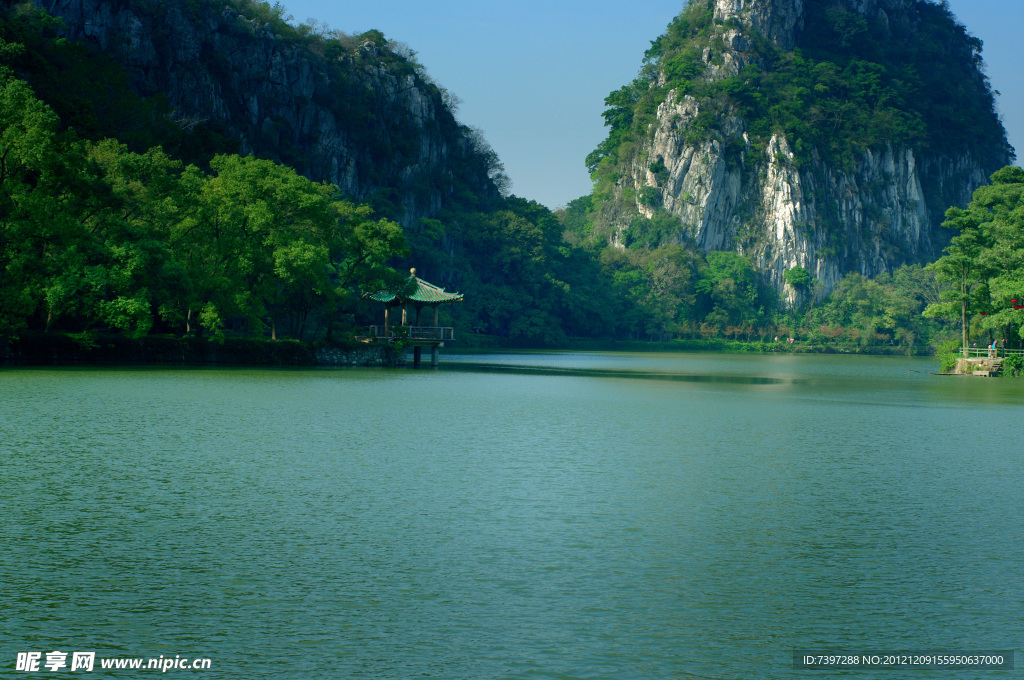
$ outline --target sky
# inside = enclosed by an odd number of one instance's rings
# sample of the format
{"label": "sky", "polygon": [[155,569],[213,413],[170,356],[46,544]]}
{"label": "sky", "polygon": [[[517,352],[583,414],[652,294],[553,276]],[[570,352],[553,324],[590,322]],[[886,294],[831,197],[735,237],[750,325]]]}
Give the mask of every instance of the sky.
{"label": "sky", "polygon": [[[433,80],[463,101],[455,115],[461,123],[481,130],[504,164],[514,194],[556,209],[589,192],[592,187],[584,159],[606,136],[602,115],[605,96],[637,77],[644,52],[683,8],[683,0],[641,0],[637,2],[598,0],[517,0],[513,3],[485,0],[281,0],[296,22],[312,19],[352,35],[376,28],[390,40],[408,44]],[[1011,143],[1024,158],[1024,39],[1024,3],[1020,0],[949,0],[950,7],[971,34],[984,40],[983,56],[993,88],[1002,94],[996,99]]]}

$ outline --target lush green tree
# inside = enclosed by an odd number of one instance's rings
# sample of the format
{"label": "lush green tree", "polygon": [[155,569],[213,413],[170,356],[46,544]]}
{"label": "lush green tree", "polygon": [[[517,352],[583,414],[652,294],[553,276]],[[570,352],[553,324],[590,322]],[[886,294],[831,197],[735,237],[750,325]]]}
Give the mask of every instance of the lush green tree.
{"label": "lush green tree", "polygon": [[1021,323],[1024,319],[1020,309],[1014,309],[1013,299],[1024,300],[1024,278],[1021,273],[1024,265],[1024,209],[1021,204],[1024,191],[1024,169],[1007,167],[991,175],[992,184],[976,189],[971,204],[965,209],[953,207],[947,211],[944,226],[960,231],[943,251],[947,254],[930,265],[939,280],[953,284],[943,295],[943,301],[929,306],[924,314],[934,317],[960,316],[962,347],[968,347],[969,315],[980,319],[981,327],[995,333],[1020,338]]}
{"label": "lush green tree", "polygon": [[182,165],[157,147],[140,154],[130,152],[126,146],[114,140],[105,141],[87,145],[89,157],[97,171],[96,207],[86,221],[88,229],[99,243],[106,274],[104,313],[99,317],[114,328],[135,336],[145,334],[158,322],[173,324],[181,320],[174,310],[180,301],[188,296],[190,288],[187,272],[173,257],[166,241],[186,206],[181,181]]}
{"label": "lush green tree", "polygon": [[60,314],[92,311],[84,309],[92,303],[87,278],[91,245],[80,218],[88,201],[83,188],[89,181],[86,158],[80,146],[59,131],[57,117],[48,107],[37,99],[27,83],[0,72],[0,256],[0,298],[3,302],[0,318],[0,330],[8,333],[25,327],[29,317],[42,312],[50,325]]}
{"label": "lush green tree", "polygon": [[806,314],[805,325],[838,344],[844,336],[863,347],[868,347],[883,339],[911,354],[942,336],[942,328],[932,320],[922,317],[922,313],[926,306],[938,302],[942,287],[933,271],[917,265],[904,265],[891,274],[883,274],[874,279],[869,279],[858,273],[849,274],[839,281],[828,297]]}
{"label": "lush green tree", "polygon": [[605,249],[601,254],[602,265],[616,292],[627,300],[627,304],[623,305],[620,321],[631,335],[642,334],[650,339],[663,340],[677,333],[680,326],[692,318],[700,258],[681,245],[665,245],[654,249],[625,250],[614,248]]}
{"label": "lush green tree", "polygon": [[974,196],[974,202],[987,212],[988,218],[983,224],[986,246],[979,258],[980,266],[990,274],[987,281],[987,313],[981,320],[981,327],[990,331],[998,338],[1002,337],[1019,342],[1023,336],[1024,309],[1020,309],[1024,301],[1024,170],[1018,167],[1007,167],[991,175],[992,185],[979,189]]}
{"label": "lush green tree", "polygon": [[734,252],[726,251],[715,251],[707,254],[707,266],[702,271],[695,290],[700,294],[699,303],[701,311],[706,310],[712,324],[721,329],[726,325],[738,325],[749,319],[754,319],[765,312],[756,275],[747,259]]}
{"label": "lush green tree", "polygon": [[325,247],[329,263],[326,269],[326,282],[318,287],[326,292],[319,295],[313,308],[325,319],[328,336],[333,328],[333,321],[343,314],[348,315],[353,312],[363,291],[372,291],[390,287],[403,278],[389,265],[396,259],[407,255],[409,250],[403,230],[397,223],[385,218],[376,218],[371,208],[366,205],[357,205],[347,200],[336,200],[331,203],[335,218],[329,223],[320,243]]}
{"label": "lush green tree", "polygon": [[984,247],[984,236],[980,228],[985,218],[982,210],[970,208],[966,210],[954,207],[947,210],[944,227],[958,229],[960,233],[952,238],[949,245],[943,251],[947,254],[929,266],[941,281],[952,285],[942,295],[943,301],[929,306],[924,312],[927,316],[948,318],[959,316],[961,323],[963,349],[968,346],[968,311],[985,296],[978,296],[980,286],[987,278],[988,272],[979,258]]}
{"label": "lush green tree", "polygon": [[464,216],[459,227],[464,244],[467,265],[463,275],[466,289],[474,291],[460,311],[478,322],[481,328],[497,334],[545,342],[555,342],[565,338],[555,313],[555,286],[559,284],[550,273],[550,259],[558,255],[554,240],[561,230],[557,219],[544,206],[512,197],[503,201],[503,210]]}
{"label": "lush green tree", "polygon": [[406,251],[400,226],[386,219],[373,220],[370,208],[335,199],[335,186],[310,181],[286,166],[250,157],[217,156],[210,162],[215,175],[207,177],[192,168],[182,177],[197,207],[174,226],[170,241],[176,256],[186,267],[193,285],[186,318],[198,310],[216,333],[229,319],[240,318],[249,333],[276,335],[276,307],[289,307],[295,333],[302,337],[310,314],[316,310],[328,318],[345,306],[354,304],[356,286],[379,286],[394,273],[384,263]]}
{"label": "lush green tree", "polygon": [[813,278],[809,271],[805,268],[800,266],[796,266],[784,272],[784,279],[786,283],[800,290],[807,290],[812,284]]}

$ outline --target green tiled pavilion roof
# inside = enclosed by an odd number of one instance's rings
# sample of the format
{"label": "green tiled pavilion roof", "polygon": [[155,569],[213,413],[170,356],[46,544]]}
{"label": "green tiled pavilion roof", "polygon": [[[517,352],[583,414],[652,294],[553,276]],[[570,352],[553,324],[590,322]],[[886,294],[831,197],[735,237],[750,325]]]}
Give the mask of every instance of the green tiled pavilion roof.
{"label": "green tiled pavilion roof", "polygon": [[439,303],[448,303],[463,300],[463,295],[459,293],[447,293],[444,289],[429,283],[417,277],[413,273],[403,288],[379,291],[371,294],[366,294],[365,297],[380,302],[388,303],[396,300],[401,304],[407,301],[438,304]]}

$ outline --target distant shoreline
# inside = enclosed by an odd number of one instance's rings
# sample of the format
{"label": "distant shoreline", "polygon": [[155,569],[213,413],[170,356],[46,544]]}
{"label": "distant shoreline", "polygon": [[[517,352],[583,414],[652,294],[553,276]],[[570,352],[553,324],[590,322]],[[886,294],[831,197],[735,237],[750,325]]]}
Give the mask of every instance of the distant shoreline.
{"label": "distant shoreline", "polygon": [[[77,334],[32,332],[13,340],[0,340],[0,366],[147,365],[222,366],[279,366],[302,367],[333,366],[404,366],[408,348],[348,341],[324,342],[307,342],[291,339],[273,340],[262,338],[227,337],[222,343],[197,337],[147,336],[135,339],[113,334]],[[442,353],[469,353],[516,351],[708,352],[713,353],[776,354],[827,354],[889,356],[908,356],[906,348],[881,346],[855,348],[800,342],[750,342],[727,340],[675,340],[663,342],[628,340],[575,339],[556,345],[545,345],[492,336],[472,335],[467,340],[450,342]],[[914,348],[913,356],[935,356],[928,348]]]}
{"label": "distant shoreline", "polygon": [[891,346],[855,347],[828,345],[797,341],[792,344],[782,340],[775,342],[751,342],[722,339],[704,340],[683,339],[666,341],[608,340],[576,338],[562,344],[548,346],[492,336],[471,336],[470,341],[451,344],[451,349],[457,351],[480,352],[522,349],[533,350],[676,352],[754,353],[759,354],[773,353],[784,354],[829,354],[891,356],[935,356],[930,347],[915,347],[909,355],[905,347]]}

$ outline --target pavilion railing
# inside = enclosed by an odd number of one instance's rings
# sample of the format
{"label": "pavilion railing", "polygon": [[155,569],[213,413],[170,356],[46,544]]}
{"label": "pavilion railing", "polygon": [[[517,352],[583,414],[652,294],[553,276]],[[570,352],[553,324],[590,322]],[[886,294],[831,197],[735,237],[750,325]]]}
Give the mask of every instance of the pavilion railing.
{"label": "pavilion railing", "polygon": [[366,327],[366,337],[370,339],[392,341],[396,339],[408,339],[416,341],[442,342],[448,340],[452,340],[454,336],[454,327],[416,326],[390,326],[385,333],[385,327],[375,325]]}
{"label": "pavilion railing", "polygon": [[1016,355],[1019,356],[1024,356],[1024,349],[1002,349],[1000,348],[992,349],[985,347],[977,348],[972,347],[968,348],[961,348],[961,356],[966,357],[999,358]]}

